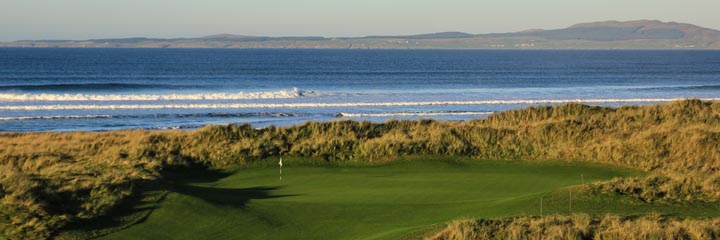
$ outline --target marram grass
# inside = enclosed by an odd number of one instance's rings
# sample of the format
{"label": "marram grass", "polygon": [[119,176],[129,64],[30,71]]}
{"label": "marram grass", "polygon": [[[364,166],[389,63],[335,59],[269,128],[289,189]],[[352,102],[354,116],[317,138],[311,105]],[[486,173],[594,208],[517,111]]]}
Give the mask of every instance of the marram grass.
{"label": "marram grass", "polygon": [[535,107],[498,113],[484,119],[465,122],[452,122],[425,120],[376,123],[347,121],[321,123],[313,122],[285,128],[272,127],[256,129],[248,125],[210,126],[194,131],[146,131],[138,130],[103,132],[43,133],[0,133],[0,214],[0,230],[10,238],[45,238],[57,236],[74,223],[89,221],[108,214],[120,204],[138,194],[146,183],[161,181],[175,169],[234,169],[239,167],[266,165],[263,161],[276,161],[278,157],[299,158],[321,165],[348,166],[383,163],[411,156],[433,156],[464,157],[480,160],[523,160],[533,162],[558,161],[600,163],[649,171],[648,179],[620,179],[598,185],[599,192],[614,192],[647,202],[715,201],[720,195],[720,103],[686,100],[653,106],[609,108],[572,104],[550,107]]}

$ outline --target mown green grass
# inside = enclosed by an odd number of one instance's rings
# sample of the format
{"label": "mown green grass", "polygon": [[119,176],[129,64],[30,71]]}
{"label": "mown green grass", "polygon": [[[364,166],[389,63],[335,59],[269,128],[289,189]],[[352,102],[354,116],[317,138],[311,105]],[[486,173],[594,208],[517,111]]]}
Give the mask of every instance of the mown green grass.
{"label": "mown green grass", "polygon": [[[586,183],[625,176],[637,176],[640,172],[606,166],[575,163],[532,163],[521,161],[492,161],[444,160],[402,161],[376,166],[354,167],[326,167],[294,165],[293,160],[286,160],[281,181],[276,167],[262,167],[246,168],[225,174],[203,174],[191,176],[187,173],[178,174],[171,185],[169,194],[157,204],[151,214],[141,223],[105,236],[104,239],[397,239],[447,221],[462,218],[491,218],[522,215],[539,215],[539,198],[545,196],[544,214],[561,213],[567,210],[561,197],[568,186],[581,184],[581,173]],[[619,213],[638,213],[637,208],[622,201],[602,199],[590,201],[578,201],[573,211],[599,213],[598,209]],[[661,211],[670,209],[681,215],[683,206],[668,208],[646,204],[640,211]]]}

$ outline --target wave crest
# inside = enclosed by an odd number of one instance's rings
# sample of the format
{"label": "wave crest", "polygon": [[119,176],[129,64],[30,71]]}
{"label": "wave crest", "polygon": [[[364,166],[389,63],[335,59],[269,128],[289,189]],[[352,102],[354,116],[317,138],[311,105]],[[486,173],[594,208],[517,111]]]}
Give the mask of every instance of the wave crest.
{"label": "wave crest", "polygon": [[23,91],[41,91],[45,90],[56,91],[61,90],[61,91],[84,90],[116,90],[120,89],[127,90],[150,89],[156,88],[175,89],[187,89],[200,87],[202,86],[184,85],[158,84],[144,84],[122,83],[83,83],[79,84],[41,84],[19,85],[12,85],[0,86],[0,90]]}
{"label": "wave crest", "polygon": [[0,117],[0,121],[12,121],[35,120],[57,120],[80,119],[135,119],[158,118],[187,118],[198,117],[221,118],[236,118],[259,117],[263,117],[278,118],[299,116],[300,114],[295,113],[275,112],[250,112],[248,113],[201,113],[179,114],[158,114],[136,115],[111,115],[107,114],[93,115],[69,115],[47,116],[27,116],[5,117]]}
{"label": "wave crest", "polygon": [[220,93],[177,94],[111,94],[107,95],[89,94],[55,94],[5,93],[0,93],[0,101],[152,101],[175,100],[236,100],[259,99],[296,98],[307,96],[316,96],[320,94],[314,91],[302,91],[296,88],[277,91],[259,92]]}
{"label": "wave crest", "polygon": [[[556,100],[552,99],[536,100],[492,100],[470,101],[445,101],[423,102],[361,102],[339,103],[210,103],[188,104],[129,104],[109,105],[87,104],[63,105],[26,105],[0,106],[0,110],[30,111],[45,110],[110,110],[133,109],[235,109],[258,108],[329,108],[352,107],[394,107],[417,106],[440,106],[463,105],[522,105],[545,104],[583,103],[653,103],[668,102],[689,99],[687,98],[633,98],[631,99],[576,99]],[[699,100],[708,101],[720,101],[720,98],[702,98]]]}
{"label": "wave crest", "polygon": [[458,116],[469,115],[488,115],[494,112],[387,112],[385,113],[339,113],[335,116],[342,117],[352,118],[359,117],[389,117],[410,116],[441,116],[454,115]]}
{"label": "wave crest", "polygon": [[114,116],[110,115],[68,115],[66,116],[31,116],[9,117],[0,117],[0,121],[11,121],[32,120],[49,120],[72,119],[94,119],[111,118]]}

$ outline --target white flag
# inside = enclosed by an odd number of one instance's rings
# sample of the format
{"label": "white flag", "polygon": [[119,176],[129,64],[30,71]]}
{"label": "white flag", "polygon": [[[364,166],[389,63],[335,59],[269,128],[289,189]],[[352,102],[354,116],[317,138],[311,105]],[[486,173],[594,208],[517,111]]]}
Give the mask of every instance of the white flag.
{"label": "white flag", "polygon": [[279,161],[279,166],[282,167],[283,166],[282,159],[281,157]]}

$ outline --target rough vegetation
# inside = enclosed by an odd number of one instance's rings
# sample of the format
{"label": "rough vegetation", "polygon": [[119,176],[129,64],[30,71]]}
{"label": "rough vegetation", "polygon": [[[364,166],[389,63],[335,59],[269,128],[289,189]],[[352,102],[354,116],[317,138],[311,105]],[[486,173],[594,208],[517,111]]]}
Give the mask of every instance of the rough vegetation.
{"label": "rough vegetation", "polygon": [[720,103],[687,100],[656,106],[608,108],[573,104],[551,107],[536,107],[494,114],[486,119],[463,122],[443,122],[428,120],[377,123],[346,121],[322,123],[313,122],[286,128],[271,127],[260,129],[247,125],[210,126],[194,131],[124,131],[93,133],[0,133],[0,216],[0,227],[5,235],[15,238],[50,238],[70,222],[101,216],[132,194],[138,184],[160,178],[165,170],[177,167],[225,168],[246,165],[277,155],[307,157],[330,163],[354,163],[383,162],[410,155],[433,155],[466,156],[478,159],[505,159],[586,161],[606,163],[650,171],[658,175],[642,179],[622,179],[596,186],[599,191],[627,194],[646,201],[666,200],[671,201],[698,200],[713,201],[720,196]]}
{"label": "rough vegetation", "polygon": [[713,202],[717,201],[717,192],[703,190],[702,186],[696,183],[693,178],[682,178],[677,180],[661,175],[652,175],[652,176],[641,178],[617,178],[607,182],[603,182],[585,186],[580,190],[596,194],[614,194],[628,196],[646,203],[659,202],[690,202],[709,201]]}
{"label": "rough vegetation", "polygon": [[632,218],[610,215],[594,218],[586,214],[577,214],[569,216],[523,217],[494,220],[461,220],[452,222],[444,229],[428,239],[437,240],[461,240],[484,239],[586,239],[609,240],[660,240],[689,239],[696,240],[720,238],[720,219],[700,220],[672,218],[655,215],[646,216],[638,218]]}

